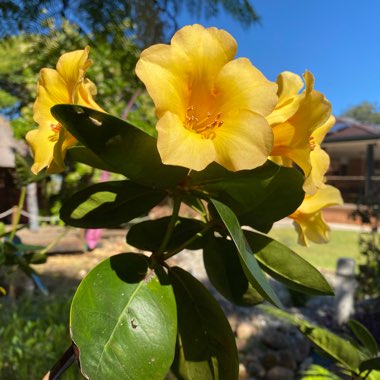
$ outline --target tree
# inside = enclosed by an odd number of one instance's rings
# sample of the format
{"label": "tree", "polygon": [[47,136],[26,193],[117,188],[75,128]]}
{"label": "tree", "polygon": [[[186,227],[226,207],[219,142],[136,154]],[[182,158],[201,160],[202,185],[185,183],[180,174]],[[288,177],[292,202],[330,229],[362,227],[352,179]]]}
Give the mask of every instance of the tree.
{"label": "tree", "polygon": [[[125,118],[126,116],[145,121],[154,126],[154,115],[150,100],[134,73],[134,68],[142,48],[156,42],[167,40],[177,27],[177,18],[183,7],[187,7],[191,13],[208,17],[215,15],[223,8],[240,22],[246,26],[258,21],[258,17],[248,0],[154,0],[132,0],[128,2],[92,0],[6,0],[0,2],[0,82],[0,112],[11,118],[16,138],[22,138],[34,124],[32,117],[32,106],[35,96],[35,86],[38,71],[43,67],[52,67],[63,52],[84,48],[87,44],[93,47],[91,54],[94,64],[88,74],[89,78],[96,83],[98,90],[97,102],[107,111]],[[130,111],[138,114],[138,119]]]}
{"label": "tree", "polygon": [[106,35],[110,34],[121,39],[134,34],[143,47],[164,39],[173,33],[177,27],[177,18],[182,9],[186,7],[190,13],[200,16],[210,17],[217,15],[222,8],[243,25],[248,26],[258,21],[259,18],[249,0],[136,0],[122,2],[115,0],[111,1],[93,0],[5,0],[0,3],[0,36],[16,34],[22,31],[33,32],[40,31],[46,31],[47,24],[52,21],[58,26],[63,18],[77,24],[81,30],[81,34]]}
{"label": "tree", "polygon": [[379,109],[375,104],[365,101],[356,106],[354,106],[345,111],[342,116],[350,117],[355,119],[361,122],[371,124],[380,124],[380,113]]}

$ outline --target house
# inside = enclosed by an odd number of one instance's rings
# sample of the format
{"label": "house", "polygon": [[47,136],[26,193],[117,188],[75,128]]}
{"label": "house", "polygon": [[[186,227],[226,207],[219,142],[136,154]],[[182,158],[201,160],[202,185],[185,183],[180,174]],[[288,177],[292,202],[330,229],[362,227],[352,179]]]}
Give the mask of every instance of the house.
{"label": "house", "polygon": [[[20,190],[16,185],[15,180],[15,153],[17,152],[25,156],[27,152],[27,147],[25,143],[14,139],[11,127],[8,121],[0,115],[0,214],[10,210],[13,206],[17,205],[19,200]],[[2,222],[10,222],[10,215],[1,219]]]}
{"label": "house", "polygon": [[327,174],[328,183],[340,189],[345,203],[355,203],[365,197],[380,197],[380,126],[366,125],[362,124],[351,118],[337,118],[334,126],[329,132],[325,138],[322,147],[327,151],[330,156],[331,161],[330,168]]}

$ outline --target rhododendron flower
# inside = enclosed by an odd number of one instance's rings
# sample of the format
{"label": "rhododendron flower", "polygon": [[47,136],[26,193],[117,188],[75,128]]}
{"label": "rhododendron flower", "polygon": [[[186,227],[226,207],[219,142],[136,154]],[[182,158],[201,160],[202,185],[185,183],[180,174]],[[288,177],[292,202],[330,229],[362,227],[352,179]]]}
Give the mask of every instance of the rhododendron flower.
{"label": "rhododendron flower", "polygon": [[307,247],[309,240],[318,243],[327,243],[329,240],[329,233],[330,229],[324,219],[321,211],[323,208],[335,205],[339,205],[343,203],[339,190],[332,186],[326,185],[325,187],[319,188],[314,195],[306,195],[303,202],[300,206],[290,217],[294,220],[294,224],[298,233],[298,243]]}
{"label": "rhododendron flower", "polygon": [[277,80],[279,87],[278,95],[279,99],[278,103],[275,109],[267,118],[272,127],[274,135],[274,145],[270,156],[279,156],[273,159],[277,162],[282,161],[288,165],[294,163],[298,165],[303,171],[306,177],[310,175],[311,169],[311,165],[310,154],[315,147],[316,143],[313,134],[322,126],[327,125],[331,128],[332,124],[327,124],[331,114],[331,105],[324,96],[323,94],[313,89],[314,85],[314,77],[310,72],[306,71],[304,75],[305,84],[305,88],[300,94],[299,92],[303,86],[302,80],[298,75],[287,72],[280,74]]}
{"label": "rhododendron flower", "polygon": [[326,180],[324,175],[327,171],[330,165],[330,158],[328,154],[321,148],[321,144],[324,138],[327,133],[335,123],[335,117],[331,115],[327,121],[320,127],[315,130],[312,134],[310,138],[310,148],[311,146],[310,158],[311,170],[309,176],[305,180],[303,188],[306,193],[312,195],[316,192],[318,188],[322,188],[326,186],[325,184]]}
{"label": "rhododendron flower", "polygon": [[176,32],[169,45],[160,44],[152,46],[143,51],[136,67],[136,73],[144,83],[155,104],[159,120],[156,127],[158,132],[157,146],[163,163],[181,166],[196,170],[201,170],[214,161],[232,171],[256,168],[264,163],[272,149],[273,134],[265,117],[272,112],[277,101],[276,91],[277,85],[267,80],[259,70],[246,58],[233,59],[238,46],[232,36],[225,31],[214,28],[205,28],[200,25],[187,26]]}
{"label": "rhododendron flower", "polygon": [[63,54],[59,59],[56,66],[56,70],[48,68],[43,68],[40,73],[37,85],[37,98],[34,104],[34,119],[39,125],[38,129],[27,132],[26,138],[32,149],[34,157],[34,163],[31,169],[33,173],[37,173],[46,167],[49,174],[60,172],[64,170],[64,159],[67,149],[71,146],[75,144],[77,140],[66,130],[62,126],[52,115],[50,111],[51,107],[57,104],[77,104],[103,111],[93,99],[93,95],[96,94],[96,87],[91,81],[84,77],[86,71],[93,62],[88,59],[89,47],[87,47],[83,50],[79,50]]}

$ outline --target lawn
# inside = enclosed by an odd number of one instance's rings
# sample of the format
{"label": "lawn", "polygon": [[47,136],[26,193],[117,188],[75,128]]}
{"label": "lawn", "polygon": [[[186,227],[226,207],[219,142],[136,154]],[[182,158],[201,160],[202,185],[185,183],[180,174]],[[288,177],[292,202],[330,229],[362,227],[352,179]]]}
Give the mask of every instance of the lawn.
{"label": "lawn", "polygon": [[327,244],[315,244],[311,243],[309,247],[304,247],[297,244],[297,235],[294,229],[290,225],[289,227],[275,226],[269,234],[269,235],[284,244],[290,248],[319,269],[335,270],[337,258],[346,257],[355,259],[358,263],[361,260],[358,245],[359,231],[337,230],[332,229],[331,234],[331,241]]}

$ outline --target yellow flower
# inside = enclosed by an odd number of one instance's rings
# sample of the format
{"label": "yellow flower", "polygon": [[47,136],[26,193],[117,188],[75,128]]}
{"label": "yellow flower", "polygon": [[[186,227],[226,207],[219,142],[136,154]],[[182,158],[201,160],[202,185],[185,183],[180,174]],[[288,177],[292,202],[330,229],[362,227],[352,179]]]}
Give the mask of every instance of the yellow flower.
{"label": "yellow flower", "polygon": [[326,180],[324,176],[328,169],[330,165],[330,157],[320,146],[324,138],[327,133],[335,123],[335,118],[331,115],[327,121],[320,127],[315,130],[312,134],[310,140],[310,148],[311,146],[310,158],[311,170],[308,177],[305,180],[303,188],[307,194],[312,195],[316,192],[318,188],[322,188],[326,186],[325,184]]}
{"label": "yellow flower", "polygon": [[60,172],[64,170],[64,159],[67,149],[78,141],[51,115],[50,109],[57,104],[78,104],[102,111],[102,110],[95,102],[92,97],[96,92],[96,87],[92,82],[84,77],[86,71],[93,62],[88,59],[89,47],[87,47],[83,50],[79,50],[63,54],[59,59],[57,63],[56,70],[48,68],[43,68],[40,73],[37,85],[37,98],[34,104],[34,119],[39,126],[38,128],[27,133],[26,138],[33,152],[34,158],[34,163],[31,170],[36,174],[46,167],[49,174]]}
{"label": "yellow flower", "polygon": [[343,203],[339,190],[334,187],[326,184],[323,188],[319,188],[314,195],[306,195],[303,202],[299,208],[291,215],[289,217],[294,220],[294,224],[298,233],[298,243],[307,247],[309,240],[318,243],[327,243],[329,240],[329,232],[330,230],[324,219],[321,211],[323,208],[335,205],[339,205]]}
{"label": "yellow flower", "polygon": [[280,74],[277,80],[279,87],[278,95],[279,101],[274,111],[267,118],[273,130],[274,138],[274,145],[270,156],[278,156],[275,161],[293,162],[299,166],[303,171],[306,177],[310,176],[311,166],[310,153],[315,147],[316,143],[313,134],[320,128],[325,125],[333,126],[328,123],[331,113],[331,105],[324,96],[323,94],[313,89],[314,85],[314,77],[310,72],[306,71],[304,75],[305,84],[305,88],[300,94],[299,92],[303,86],[301,78],[295,74],[287,72]]}
{"label": "yellow flower", "polygon": [[143,51],[136,67],[136,73],[144,83],[155,104],[159,120],[156,127],[158,132],[157,146],[163,163],[182,166],[195,170],[201,170],[214,161],[232,171],[254,168],[264,164],[272,148],[273,134],[265,117],[271,113],[277,101],[276,84],[268,81],[258,69],[254,67],[248,59],[240,58],[233,60],[237,49],[236,41],[226,31],[213,28],[205,28],[200,25],[185,26],[173,36],[170,45],[158,44]]}

